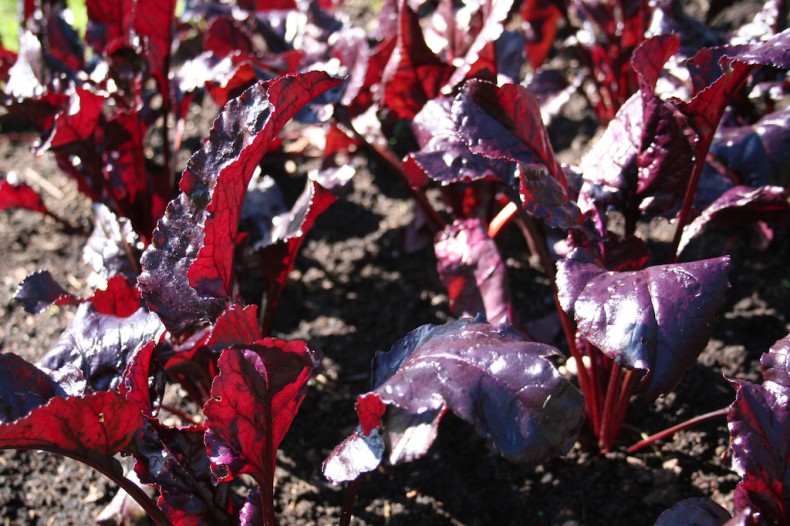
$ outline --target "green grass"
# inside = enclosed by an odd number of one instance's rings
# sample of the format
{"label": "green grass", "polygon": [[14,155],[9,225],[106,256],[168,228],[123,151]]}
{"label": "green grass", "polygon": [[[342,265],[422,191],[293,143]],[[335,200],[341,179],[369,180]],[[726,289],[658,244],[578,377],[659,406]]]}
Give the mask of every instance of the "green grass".
{"label": "green grass", "polygon": [[0,41],[5,48],[16,51],[18,47],[17,43],[18,33],[18,25],[16,13],[16,0],[0,0]]}
{"label": "green grass", "polygon": [[[17,14],[17,0],[0,0],[0,42],[5,48],[15,52],[18,50],[19,20]],[[85,0],[66,0],[67,5],[71,12],[73,17],[72,24],[78,31],[80,35],[84,37],[85,31],[87,24],[87,10],[85,4]],[[177,0],[176,11],[177,16],[184,12],[185,0]]]}
{"label": "green grass", "polygon": [[[14,51],[18,51],[18,35],[20,26],[17,14],[17,0],[0,0],[0,40],[5,48]],[[85,4],[85,0],[67,0],[67,5],[71,11],[73,16],[73,25],[83,36],[87,25],[87,12]]]}

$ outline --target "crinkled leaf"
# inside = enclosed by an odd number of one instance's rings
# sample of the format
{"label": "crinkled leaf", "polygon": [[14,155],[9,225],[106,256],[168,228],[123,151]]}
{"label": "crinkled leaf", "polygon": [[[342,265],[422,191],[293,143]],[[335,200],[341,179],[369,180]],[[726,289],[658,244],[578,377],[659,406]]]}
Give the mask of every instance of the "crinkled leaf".
{"label": "crinkled leaf", "polygon": [[229,103],[217,119],[204,147],[191,158],[180,182],[181,194],[168,205],[167,211],[142,259],[143,272],[138,283],[148,305],[159,313],[166,325],[175,332],[181,332],[204,319],[214,319],[232,294],[233,250],[246,189],[254,170],[281,128],[310,99],[340,82],[321,72],[310,72],[257,84]]}
{"label": "crinkled leaf", "polygon": [[769,524],[790,524],[790,432],[790,337],[785,337],[774,345],[761,359],[764,383],[759,385],[744,381],[734,381],[736,388],[736,398],[728,411],[728,422],[731,438],[733,468],[742,478],[736,489],[734,498],[737,511],[752,507],[759,511],[761,516]]}
{"label": "crinkled leaf", "polygon": [[440,95],[441,88],[446,84],[452,74],[454,68],[440,60],[426,45],[417,16],[405,0],[401,0],[399,8],[398,43],[390,58],[382,77],[383,91],[382,105],[390,110],[399,118],[412,119],[427,101],[435,98]]}
{"label": "crinkled leaf", "polygon": [[122,468],[113,455],[127,448],[143,424],[143,418],[137,406],[128,402],[114,390],[90,394],[83,397],[54,397],[47,403],[33,410],[25,417],[10,423],[0,425],[0,449],[38,449],[70,457],[118,477],[122,476]]}
{"label": "crinkled leaf", "polygon": [[44,203],[42,198],[33,188],[26,184],[17,182],[16,184],[8,181],[8,179],[3,179],[0,183],[0,211],[20,208],[42,213],[46,214],[49,212]]}
{"label": "crinkled leaf", "polygon": [[174,525],[193,526],[234,525],[230,483],[214,483],[204,441],[204,430],[197,428],[170,428],[153,419],[147,419],[144,430],[135,441],[135,471],[142,482],[156,486],[160,492],[158,505]]}
{"label": "crinkled leaf", "polygon": [[204,406],[206,432],[205,441],[213,472],[220,482],[231,480],[241,474],[250,474],[265,491],[271,491],[277,450],[299,408],[307,389],[306,383],[313,370],[313,360],[310,351],[303,342],[293,342],[267,338],[254,343],[225,349],[219,360],[220,373],[214,380],[211,390],[212,397]]}
{"label": "crinkled leaf", "polygon": [[[394,345],[389,353],[377,353],[373,368],[373,391],[357,402],[361,423],[365,414],[379,414],[381,402],[388,407],[383,426],[391,461],[399,462],[419,457],[426,451],[435,437],[435,429],[447,408],[474,426],[479,434],[490,441],[493,448],[511,460],[539,463],[570,449],[583,420],[583,399],[579,392],[561,377],[547,357],[554,355],[557,350],[542,344],[523,341],[514,331],[496,328],[480,320],[464,319],[439,326],[427,325],[414,330]],[[376,441],[365,443],[372,436],[361,425],[353,436],[336,449],[325,464],[325,472],[333,482],[339,482],[375,467]],[[361,465],[355,464],[355,451],[361,451]]]}
{"label": "crinkled leaf", "polygon": [[724,295],[728,286],[727,271],[729,258],[725,257],[693,262],[650,267],[643,270],[624,272],[609,272],[581,256],[578,249],[558,264],[557,283],[561,306],[576,319],[578,333],[623,367],[648,371],[640,386],[646,400],[651,400],[670,392],[706,345],[713,329],[713,322],[724,304]]}
{"label": "crinkled leaf", "polygon": [[764,186],[756,189],[746,186],[736,186],[727,191],[706,209],[684,230],[677,252],[681,253],[691,240],[700,235],[707,229],[712,227],[725,228],[739,226],[745,226],[758,221],[763,221],[769,224],[784,227],[790,226],[790,204],[787,191],[783,187],[773,186]]}
{"label": "crinkled leaf", "polygon": [[731,518],[729,512],[711,500],[706,498],[688,498],[681,501],[661,514],[656,521],[654,526],[721,526]]}
{"label": "crinkled leaf", "polygon": [[99,313],[91,303],[84,303],[79,307],[75,316],[69,326],[49,352],[39,362],[40,366],[56,370],[66,365],[73,365],[80,369],[92,390],[103,391],[116,387],[120,381],[128,360],[138,348],[159,337],[164,328],[156,314],[141,308],[130,316],[122,318]]}
{"label": "crinkled leaf", "polygon": [[33,314],[41,313],[52,305],[78,304],[81,300],[67,291],[59,284],[55,280],[49,271],[41,270],[27,276],[17,288],[13,296],[14,299],[22,302],[26,312]]}
{"label": "crinkled leaf", "polygon": [[498,324],[505,320],[512,322],[512,308],[506,269],[496,245],[490,237],[479,218],[456,221],[438,234],[435,243],[435,248],[439,276],[448,292],[451,313],[456,317],[473,316],[482,313],[491,323]]}

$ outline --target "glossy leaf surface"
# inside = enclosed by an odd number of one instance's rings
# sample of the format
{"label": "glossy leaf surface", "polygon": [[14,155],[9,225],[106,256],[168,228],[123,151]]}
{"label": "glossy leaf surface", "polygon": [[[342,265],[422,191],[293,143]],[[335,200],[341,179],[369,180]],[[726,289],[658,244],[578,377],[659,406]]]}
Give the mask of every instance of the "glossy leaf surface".
{"label": "glossy leaf surface", "polygon": [[[396,463],[417,458],[425,453],[436,436],[436,426],[447,409],[474,426],[478,434],[488,439],[494,449],[509,459],[529,463],[539,463],[567,451],[573,443],[583,420],[583,400],[578,391],[562,378],[547,358],[557,351],[543,344],[525,342],[515,333],[507,329],[499,329],[479,320],[463,319],[440,326],[426,325],[414,330],[393,346],[389,353],[377,353],[373,368],[373,392],[358,399],[357,407],[361,425],[353,436],[336,449],[325,463],[325,474],[336,483],[372,469],[378,449],[373,433],[383,433],[390,462]],[[371,428],[383,414],[386,409],[381,432]]]}
{"label": "glossy leaf surface", "polygon": [[624,272],[608,272],[578,250],[558,264],[557,281],[560,302],[564,310],[575,317],[579,334],[623,367],[647,371],[639,389],[648,401],[671,391],[708,342],[716,317],[724,305],[724,294],[728,286],[727,271],[729,258],[725,257],[694,262],[650,267],[643,270]]}
{"label": "glossy leaf surface", "polygon": [[190,160],[180,183],[181,194],[169,204],[164,219],[159,223],[151,244],[142,259],[143,272],[139,279],[139,286],[148,305],[159,313],[166,325],[172,330],[180,332],[204,319],[216,319],[232,292],[233,255],[240,217],[247,186],[255,168],[282,127],[307,101],[340,82],[319,71],[284,77],[268,83],[258,83],[229,104],[215,122],[207,142]]}

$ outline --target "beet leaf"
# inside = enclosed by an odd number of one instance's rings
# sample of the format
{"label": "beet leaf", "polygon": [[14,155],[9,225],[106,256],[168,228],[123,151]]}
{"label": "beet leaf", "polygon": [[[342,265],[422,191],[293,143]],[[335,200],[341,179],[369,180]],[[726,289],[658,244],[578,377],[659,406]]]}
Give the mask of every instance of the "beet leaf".
{"label": "beet leaf", "polygon": [[276,452],[290,425],[306,393],[306,383],[314,369],[312,353],[303,342],[286,342],[281,340],[265,338],[254,343],[232,347],[223,351],[218,363],[220,372],[212,384],[211,398],[204,407],[206,432],[205,441],[213,472],[219,482],[229,481],[241,474],[249,474],[254,478],[261,492],[261,503],[265,525],[275,524],[272,498]]}
{"label": "beet leaf", "polygon": [[758,385],[744,381],[733,381],[736,387],[736,398],[729,410],[728,419],[731,441],[733,468],[743,477],[735,492],[736,509],[741,510],[751,507],[758,511],[765,522],[773,524],[790,524],[790,395],[790,336],[775,343],[768,353],[763,354],[761,361],[764,384]]}
{"label": "beet leaf", "polygon": [[376,434],[383,434],[388,460],[392,465],[424,456],[435,437],[438,424],[447,408],[474,426],[478,433],[490,441],[493,448],[511,460],[530,463],[540,463],[554,456],[565,453],[572,445],[583,420],[584,405],[580,393],[561,377],[548,358],[557,352],[548,345],[523,341],[513,330],[496,328],[478,319],[464,319],[439,326],[426,325],[414,330],[393,346],[389,353],[377,353],[373,367],[373,391],[358,398],[357,407],[360,424],[355,433],[335,449],[324,462],[324,475],[335,483],[350,480],[376,467],[385,453]]}
{"label": "beet leaf", "polygon": [[216,121],[207,142],[190,160],[180,183],[181,194],[169,204],[166,213],[142,259],[143,272],[139,279],[139,286],[148,305],[159,314],[166,326],[176,332],[181,332],[203,320],[213,320],[221,313],[227,300],[232,296],[233,256],[240,216],[248,183],[256,167],[285,123],[309,100],[340,82],[319,71],[283,77],[273,81],[257,84],[229,103]]}
{"label": "beet leaf", "polygon": [[579,334],[619,364],[629,369],[639,369],[647,372],[640,385],[644,397],[650,401],[670,392],[706,345],[713,329],[713,322],[724,304],[724,294],[728,286],[727,273],[729,257],[694,262],[656,266],[642,270],[626,272],[608,272],[578,249],[558,264],[557,281],[560,302],[564,310],[575,317]]}

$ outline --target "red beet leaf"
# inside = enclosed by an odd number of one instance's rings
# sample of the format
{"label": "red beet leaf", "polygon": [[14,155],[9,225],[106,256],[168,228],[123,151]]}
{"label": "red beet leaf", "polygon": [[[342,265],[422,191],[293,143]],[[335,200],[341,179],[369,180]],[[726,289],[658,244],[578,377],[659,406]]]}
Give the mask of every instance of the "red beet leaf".
{"label": "red beet leaf", "polygon": [[383,74],[383,96],[382,105],[392,111],[400,119],[412,119],[426,102],[439,96],[441,88],[446,84],[452,74],[454,68],[440,60],[425,43],[418,17],[405,0],[400,0],[398,43]]}
{"label": "red beet leaf", "polygon": [[122,276],[113,276],[108,282],[107,287],[96,291],[90,300],[97,313],[107,315],[123,318],[129,317],[142,307],[140,292],[137,288],[130,284],[128,280]]}
{"label": "red beet leaf", "polygon": [[312,353],[303,342],[294,342],[265,338],[258,342],[226,349],[218,360],[220,373],[214,380],[211,391],[212,398],[204,406],[206,434],[205,441],[213,472],[219,482],[229,481],[241,474],[249,474],[254,478],[261,492],[261,503],[266,525],[273,523],[273,506],[272,497],[276,452],[290,425],[306,393],[307,382],[314,369]]}
{"label": "red beet leaf", "polygon": [[340,82],[321,72],[309,72],[257,84],[229,103],[217,119],[206,143],[190,160],[180,183],[181,194],[168,205],[166,213],[142,259],[143,272],[139,279],[139,286],[148,305],[159,313],[166,325],[175,332],[181,332],[202,320],[216,318],[232,294],[233,255],[241,212],[247,187],[254,170],[282,127],[309,100]]}
{"label": "red beet leaf", "polygon": [[91,466],[116,479],[122,476],[121,464],[112,456],[128,447],[143,424],[143,418],[138,407],[114,391],[103,391],[80,397],[54,397],[48,403],[33,410],[25,417],[10,423],[0,425],[0,449],[38,449],[73,458]]}
{"label": "red beet leaf", "polygon": [[0,183],[0,211],[20,208],[42,213],[47,214],[49,213],[40,195],[31,187],[24,183],[11,183],[7,179],[3,179]]}
{"label": "red beet leaf", "polygon": [[731,440],[733,467],[742,478],[736,489],[734,498],[737,511],[751,507],[759,511],[763,520],[770,524],[790,525],[790,439],[790,337],[785,337],[774,345],[768,353],[763,354],[761,361],[764,383],[759,385],[744,381],[734,381],[736,388],[736,398],[727,413]]}
{"label": "red beet leaf", "polygon": [[527,33],[526,51],[531,67],[535,70],[540,68],[554,45],[558,23],[562,17],[561,3],[554,0],[527,0],[521,5],[520,12]]}
{"label": "red beet leaf", "polygon": [[479,219],[468,219],[455,222],[439,234],[434,242],[439,276],[448,292],[451,313],[457,317],[483,314],[492,324],[499,325],[504,319],[508,323],[513,322],[507,271],[496,245],[490,237]]}

